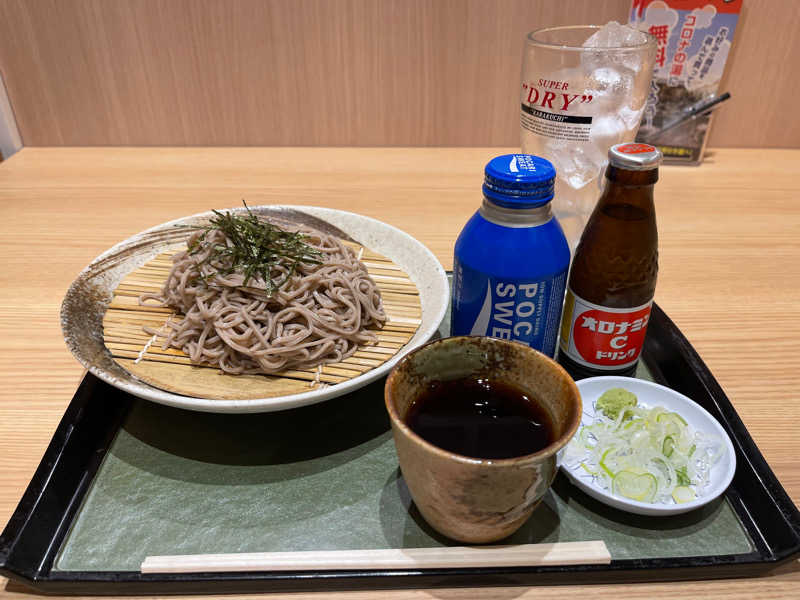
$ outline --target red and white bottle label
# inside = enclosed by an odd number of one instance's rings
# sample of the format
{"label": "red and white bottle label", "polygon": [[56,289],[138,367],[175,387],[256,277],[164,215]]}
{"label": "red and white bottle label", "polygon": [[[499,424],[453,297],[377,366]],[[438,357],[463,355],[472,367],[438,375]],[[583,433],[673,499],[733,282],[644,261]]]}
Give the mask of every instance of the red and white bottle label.
{"label": "red and white bottle label", "polygon": [[638,359],[642,349],[652,306],[652,301],[640,306],[622,309],[605,307],[587,302],[568,289],[561,329],[560,350],[579,364],[599,370],[616,370],[633,365]]}

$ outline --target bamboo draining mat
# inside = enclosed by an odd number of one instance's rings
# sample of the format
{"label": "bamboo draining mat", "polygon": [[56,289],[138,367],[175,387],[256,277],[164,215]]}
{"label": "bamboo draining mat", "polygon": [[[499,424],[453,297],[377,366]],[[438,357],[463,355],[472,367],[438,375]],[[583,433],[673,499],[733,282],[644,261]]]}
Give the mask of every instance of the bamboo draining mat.
{"label": "bamboo draining mat", "polygon": [[144,331],[144,327],[160,331],[168,319],[181,320],[172,309],[139,305],[138,298],[141,294],[159,292],[172,266],[172,257],[180,248],[160,254],[124,278],[114,292],[113,299],[104,317],[104,342],[114,358],[122,367],[149,384],[168,391],[196,397],[231,400],[275,397],[306,392],[321,386],[344,382],[383,364],[398,352],[414,335],[421,322],[421,307],[418,289],[406,273],[389,259],[356,244],[349,244],[361,258],[380,291],[387,320],[382,329],[373,329],[379,339],[376,345],[360,347],[355,354],[343,361],[305,370],[288,370],[278,376],[258,375],[229,375],[221,373],[217,368],[191,364],[188,354],[174,348],[162,349],[163,338],[156,338]]}

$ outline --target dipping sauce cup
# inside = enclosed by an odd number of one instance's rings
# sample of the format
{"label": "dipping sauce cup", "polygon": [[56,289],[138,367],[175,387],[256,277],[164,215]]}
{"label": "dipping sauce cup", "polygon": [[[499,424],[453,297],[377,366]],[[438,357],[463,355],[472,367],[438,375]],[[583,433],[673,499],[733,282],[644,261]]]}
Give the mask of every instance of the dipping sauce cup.
{"label": "dipping sauce cup", "polygon": [[[464,336],[440,339],[429,343],[408,354],[394,368],[386,381],[385,398],[403,478],[420,513],[433,528],[447,537],[466,543],[489,543],[508,537],[524,524],[544,496],[557,473],[556,454],[575,434],[581,419],[582,406],[578,388],[565,370],[547,356],[520,343],[485,337]],[[415,433],[407,424],[409,409],[433,384],[462,378],[490,379],[513,385],[538,401],[551,417],[553,442],[534,454],[500,459],[480,459],[457,454],[433,445]]]}

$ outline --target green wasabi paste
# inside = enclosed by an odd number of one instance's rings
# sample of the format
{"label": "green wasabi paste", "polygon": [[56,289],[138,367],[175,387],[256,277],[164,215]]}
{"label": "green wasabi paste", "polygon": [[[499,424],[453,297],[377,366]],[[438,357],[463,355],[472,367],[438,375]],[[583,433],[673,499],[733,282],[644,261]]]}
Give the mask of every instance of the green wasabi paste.
{"label": "green wasabi paste", "polygon": [[631,392],[622,388],[612,388],[603,393],[597,401],[596,405],[596,409],[602,412],[610,419],[616,420],[622,410],[637,405],[637,397]]}

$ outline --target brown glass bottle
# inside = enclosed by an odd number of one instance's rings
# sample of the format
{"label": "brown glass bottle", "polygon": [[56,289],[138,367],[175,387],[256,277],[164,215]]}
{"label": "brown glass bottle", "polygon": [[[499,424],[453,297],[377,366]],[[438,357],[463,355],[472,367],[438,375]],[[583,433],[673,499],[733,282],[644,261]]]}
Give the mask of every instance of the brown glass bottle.
{"label": "brown glass bottle", "polygon": [[656,148],[643,144],[619,144],[610,149],[605,188],[583,232],[572,263],[562,323],[559,351],[559,361],[575,379],[601,375],[632,376],[635,372],[643,344],[656,284],[658,265],[657,232],[653,194],[653,188],[658,179],[658,170],[661,154]]}

